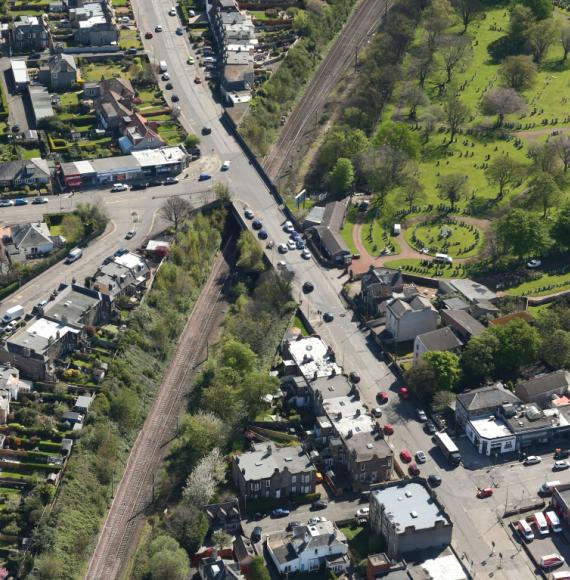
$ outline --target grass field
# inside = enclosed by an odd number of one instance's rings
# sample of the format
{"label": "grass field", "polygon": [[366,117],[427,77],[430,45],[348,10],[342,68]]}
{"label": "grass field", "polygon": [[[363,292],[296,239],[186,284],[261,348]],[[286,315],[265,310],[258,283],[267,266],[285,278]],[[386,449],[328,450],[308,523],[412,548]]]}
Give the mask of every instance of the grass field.
{"label": "grass field", "polygon": [[564,274],[545,274],[538,279],[523,283],[518,286],[509,288],[506,292],[513,295],[534,296],[544,296],[570,289],[570,271]]}
{"label": "grass field", "polygon": [[128,30],[120,30],[119,44],[122,49],[134,48],[138,49],[142,49],[142,43],[139,37],[137,30],[130,29]]}
{"label": "grass field", "polygon": [[420,259],[395,259],[393,260],[388,260],[383,264],[387,267],[407,270],[413,273],[424,276],[429,276],[447,278],[460,278],[467,277],[464,268],[448,267],[439,265],[429,266],[422,266]]}
{"label": "grass field", "polygon": [[99,81],[103,78],[110,78],[115,77],[128,76],[120,65],[115,63],[110,64],[96,63],[89,63],[81,67],[82,78],[87,82]]}
{"label": "grass field", "polygon": [[[432,252],[444,252],[454,258],[466,258],[474,256],[478,253],[483,243],[483,237],[481,233],[478,242],[474,233],[466,227],[451,223],[453,224],[420,224],[410,227],[405,230],[405,236],[407,241],[410,246],[416,249],[421,250],[423,246],[430,248]],[[446,226],[451,235],[447,238],[440,237]],[[444,244],[446,240],[453,244],[445,248]],[[417,242],[413,244],[412,237],[416,234]],[[475,244],[474,248],[467,252],[466,249]],[[420,239],[423,244],[418,243]]]}

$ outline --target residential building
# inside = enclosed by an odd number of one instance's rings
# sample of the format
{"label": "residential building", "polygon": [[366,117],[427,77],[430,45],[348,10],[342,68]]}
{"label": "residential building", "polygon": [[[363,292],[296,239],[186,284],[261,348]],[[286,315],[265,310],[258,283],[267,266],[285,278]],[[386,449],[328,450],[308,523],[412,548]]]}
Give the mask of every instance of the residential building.
{"label": "residential building", "polygon": [[450,327],[443,327],[442,328],[418,335],[415,339],[414,344],[414,364],[418,364],[423,354],[427,352],[440,351],[457,351],[463,346],[463,342],[456,335]]}
{"label": "residential building", "polygon": [[146,283],[150,276],[150,270],[146,261],[140,256],[132,252],[127,252],[119,256],[114,256],[110,259],[105,261],[96,271],[91,280],[91,287],[100,293],[108,295],[111,301],[113,301],[123,295],[132,295],[146,287]]}
{"label": "residential building", "polygon": [[106,46],[119,41],[119,31],[114,18],[110,4],[104,0],[100,2],[92,2],[82,3],[75,8],[69,8],[69,19],[74,30],[74,39],[77,44],[81,46]]}
{"label": "residential building", "polygon": [[14,189],[20,189],[26,186],[33,188],[38,188],[50,185],[51,173],[50,168],[47,160],[35,157],[27,160],[18,160],[6,162],[0,164],[0,187]]}
{"label": "residential building", "polygon": [[297,494],[309,494],[315,491],[316,480],[315,475],[316,470],[301,447],[293,447],[289,446],[280,448],[271,443],[255,446],[255,450],[234,456],[232,463],[232,472],[234,481],[238,487],[242,496],[248,499],[265,498],[274,498],[278,499]]}
{"label": "residential building", "polygon": [[401,342],[413,340],[419,335],[436,329],[438,324],[439,318],[438,312],[427,298],[419,295],[415,295],[410,300],[405,300],[398,298],[388,303],[386,307],[385,338],[388,341]]}
{"label": "residential building", "polygon": [[40,83],[48,86],[51,91],[66,91],[70,90],[76,85],[78,78],[78,69],[74,57],[69,54],[59,53],[50,57],[45,66],[41,67],[38,75],[38,79]]}
{"label": "residential building", "polygon": [[[241,573],[248,575],[251,569],[251,563],[258,554],[256,548],[258,545],[252,543],[250,539],[245,536],[238,533],[234,538],[233,547],[234,558],[239,565]],[[260,551],[263,552],[263,547],[259,546]]]}
{"label": "residential building", "polygon": [[205,512],[208,518],[210,531],[222,530],[233,535],[241,529],[241,516],[239,506],[239,500],[236,498],[232,500],[215,504],[210,504],[204,507]]}
{"label": "residential building", "polygon": [[500,382],[495,385],[469,390],[457,395],[456,399],[455,414],[455,418],[458,425],[464,427],[471,418],[488,417],[497,414],[500,408],[505,405],[512,405],[516,406],[523,403],[517,396],[507,389]]}
{"label": "residential building", "polygon": [[133,106],[135,105],[136,93],[129,80],[122,78],[103,79],[98,85],[97,96],[95,103],[95,109],[99,126],[106,130],[113,132],[118,132],[122,126],[128,124],[133,113]]}
{"label": "residential building", "polygon": [[231,106],[249,102],[251,98],[251,92],[255,85],[254,57],[253,52],[247,51],[242,51],[228,50],[223,57],[223,71],[220,86],[221,91],[226,103]]}
{"label": "residential building", "polygon": [[414,478],[413,479],[387,483],[372,491],[370,495],[370,525],[373,531],[385,539],[387,548],[386,553],[391,558],[399,555],[414,554],[422,550],[447,547],[451,542],[453,525],[443,507],[424,479]]}
{"label": "residential building", "polygon": [[400,270],[389,268],[375,268],[371,266],[368,272],[364,273],[361,279],[361,287],[360,300],[361,308],[367,317],[374,317],[378,315],[378,308],[379,304],[394,297],[394,294],[401,294],[404,290],[404,281]]}
{"label": "residential building", "polygon": [[54,242],[50,234],[49,228],[45,222],[35,222],[33,223],[12,226],[10,229],[10,238],[4,237],[2,241],[7,253],[12,257],[16,254],[20,254],[26,258],[38,257],[47,255],[54,249]]}
{"label": "residential building", "polygon": [[27,393],[31,392],[33,384],[32,382],[24,380],[20,378],[19,370],[8,363],[6,364],[0,365],[0,391],[5,391],[9,393],[10,400],[18,400],[19,393]]}
{"label": "residential building", "polygon": [[496,294],[483,285],[472,280],[468,279],[451,279],[447,280],[439,280],[439,291],[443,294],[455,294],[471,304],[476,304],[481,301],[486,300],[493,300],[496,298]]}
{"label": "residential building", "polygon": [[320,225],[310,227],[305,230],[307,235],[312,241],[323,257],[336,265],[344,266],[350,263],[351,259],[351,253],[340,233],[346,212],[346,203],[337,201],[326,204],[323,219]]}
{"label": "residential building", "polygon": [[25,52],[42,51],[48,47],[48,30],[42,17],[24,15],[19,17],[19,20],[13,21],[10,31],[10,45],[12,52]]}
{"label": "residential building", "polygon": [[465,343],[473,336],[477,336],[484,332],[485,327],[465,310],[444,310],[446,309],[440,311],[442,322],[453,330],[458,337]]}
{"label": "residential building", "polygon": [[300,374],[308,380],[312,380],[324,377],[336,376],[342,374],[342,368],[336,363],[334,354],[331,348],[318,336],[312,336],[308,337],[299,337],[298,339],[285,342],[282,349],[282,356],[284,360],[285,370],[286,374]]}
{"label": "residential building", "polygon": [[54,116],[55,114],[52,104],[52,101],[48,90],[44,87],[40,85],[28,85],[28,92],[30,99],[33,118],[35,129],[42,119]]}
{"label": "residential building", "polygon": [[550,406],[550,402],[557,397],[567,395],[570,385],[570,373],[566,370],[559,370],[552,372],[538,375],[528,380],[518,383],[514,391],[520,399],[526,403],[536,402],[543,406]]}
{"label": "residential building", "polygon": [[201,580],[240,580],[246,578],[241,574],[239,564],[231,560],[223,558],[219,555],[206,558],[200,559],[198,570]]}
{"label": "residential building", "polygon": [[124,154],[133,151],[142,151],[148,149],[155,149],[166,146],[166,142],[162,139],[158,133],[158,123],[149,121],[139,113],[134,112],[129,118],[129,122],[124,125],[121,129],[122,137],[119,138],[119,145]]}
{"label": "residential building", "polygon": [[333,522],[325,521],[312,525],[304,525],[295,527],[292,533],[269,537],[267,541],[267,552],[280,574],[284,575],[297,572],[306,573],[325,568],[336,573],[346,571],[350,564],[350,560],[348,556],[348,543],[346,537],[336,526]]}
{"label": "residential building", "polygon": [[13,77],[15,88],[17,92],[23,92],[29,84],[30,81],[25,59],[11,59],[10,61]]}
{"label": "residential building", "polygon": [[[354,386],[350,383],[347,376],[342,374],[337,374],[306,381],[303,377],[300,377],[307,387],[306,391],[307,395],[306,401],[312,408],[314,414],[317,416],[324,414],[324,402],[330,399],[341,397],[348,397],[355,392]],[[297,393],[300,393],[298,388]]]}

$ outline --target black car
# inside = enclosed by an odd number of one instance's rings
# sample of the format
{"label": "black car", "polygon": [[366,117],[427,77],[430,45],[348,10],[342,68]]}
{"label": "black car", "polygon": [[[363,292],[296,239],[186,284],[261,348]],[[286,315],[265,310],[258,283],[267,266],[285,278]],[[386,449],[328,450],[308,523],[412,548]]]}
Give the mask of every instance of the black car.
{"label": "black car", "polygon": [[172,90],[173,88],[173,84],[171,82],[167,82],[169,83],[166,83],[165,88],[167,90]]}
{"label": "black car", "polygon": [[349,375],[349,379],[352,383],[356,384],[356,383],[360,382],[361,378],[358,372],[354,371],[351,371]]}
{"label": "black car", "polygon": [[179,101],[179,97],[175,94],[174,93],[171,97],[171,101],[173,102],[177,102]]}
{"label": "black car", "polygon": [[255,230],[260,230],[262,227],[262,223],[260,220],[256,219],[252,222],[252,228]]}
{"label": "black car", "polygon": [[364,491],[362,491],[360,497],[360,503],[368,503],[370,499],[370,493],[372,493],[368,490]]}
{"label": "black car", "polygon": [[436,474],[430,474],[427,479],[429,484],[432,488],[437,487],[442,483],[442,480],[440,476]]}
{"label": "black car", "polygon": [[437,432],[437,428],[433,422],[428,420],[424,425],[424,432],[429,435],[433,435]]}
{"label": "black car", "polygon": [[334,318],[334,316],[333,314],[329,312],[325,312],[323,315],[323,320],[326,322],[332,322]]}
{"label": "black car", "polygon": [[314,286],[310,281],[306,281],[303,285],[303,292],[306,294],[311,292],[314,290]]}
{"label": "black car", "polygon": [[554,454],[554,458],[555,460],[559,460],[566,459],[570,457],[570,450],[567,450],[557,449],[555,453]]}
{"label": "black car", "polygon": [[207,135],[211,134],[212,130],[210,127],[206,126],[202,128],[202,135]]}
{"label": "black car", "polygon": [[250,537],[251,542],[254,543],[260,542],[262,537],[262,529],[260,526],[256,526],[253,531]]}
{"label": "black car", "polygon": [[138,183],[132,185],[131,188],[132,191],[143,190],[145,190],[149,185],[149,183]]}
{"label": "black car", "polygon": [[293,529],[294,528],[302,525],[300,522],[296,521],[290,521],[287,526],[286,529],[286,531],[292,531]]}
{"label": "black car", "polygon": [[311,508],[313,510],[319,510],[326,509],[328,505],[328,503],[324,500],[320,499],[313,502],[312,501]]}

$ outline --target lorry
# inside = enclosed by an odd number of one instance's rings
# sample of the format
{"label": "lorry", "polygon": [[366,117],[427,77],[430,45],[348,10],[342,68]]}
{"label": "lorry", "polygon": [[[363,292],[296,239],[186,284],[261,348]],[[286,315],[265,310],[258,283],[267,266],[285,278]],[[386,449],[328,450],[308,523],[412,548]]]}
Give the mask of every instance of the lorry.
{"label": "lorry", "polygon": [[78,248],[73,248],[68,254],[66,258],[66,264],[70,264],[82,257],[83,253],[82,249]]}
{"label": "lorry", "polygon": [[159,62],[159,72],[162,73],[167,72],[167,70],[168,70],[166,61],[162,60],[160,61]]}
{"label": "lorry", "polygon": [[459,465],[461,461],[461,456],[458,448],[446,432],[437,432],[434,436],[434,441],[448,461],[449,461],[455,466]]}
{"label": "lorry", "polygon": [[23,317],[24,315],[24,309],[21,305],[17,305],[8,309],[5,313],[2,318],[2,325],[6,325],[10,323]]}

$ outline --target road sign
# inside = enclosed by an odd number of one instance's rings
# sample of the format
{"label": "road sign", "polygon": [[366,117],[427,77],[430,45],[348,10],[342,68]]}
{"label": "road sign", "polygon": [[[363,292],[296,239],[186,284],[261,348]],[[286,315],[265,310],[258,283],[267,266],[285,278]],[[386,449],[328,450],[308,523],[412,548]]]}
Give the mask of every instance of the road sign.
{"label": "road sign", "polygon": [[306,197],[306,189],[304,189],[295,196],[295,203],[297,208],[301,207],[302,202],[304,204]]}

